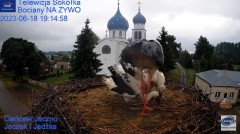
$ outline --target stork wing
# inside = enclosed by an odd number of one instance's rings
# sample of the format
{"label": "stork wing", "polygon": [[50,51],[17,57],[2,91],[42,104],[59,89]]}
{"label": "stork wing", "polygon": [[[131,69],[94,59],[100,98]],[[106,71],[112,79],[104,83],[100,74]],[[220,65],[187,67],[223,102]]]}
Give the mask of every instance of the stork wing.
{"label": "stork wing", "polygon": [[[125,67],[125,71],[127,68],[126,66],[124,67],[122,65],[118,64],[112,65],[114,66],[109,67],[110,72],[112,72],[112,77],[114,81],[118,87],[114,89],[115,92],[119,92],[121,94],[125,92],[129,94],[140,94],[141,92],[140,83],[140,79],[134,79],[136,78],[132,76],[124,71],[124,69]],[[138,75],[135,76],[139,76],[140,75],[138,70],[137,69],[133,69],[134,73]],[[138,72],[135,72],[136,71]],[[118,90],[120,91],[117,91]]]}

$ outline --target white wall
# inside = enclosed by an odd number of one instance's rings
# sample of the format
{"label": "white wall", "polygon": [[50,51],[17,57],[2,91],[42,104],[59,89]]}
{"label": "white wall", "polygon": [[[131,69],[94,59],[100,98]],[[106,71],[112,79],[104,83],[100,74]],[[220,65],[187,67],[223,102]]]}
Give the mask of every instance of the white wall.
{"label": "white wall", "polygon": [[197,89],[197,85],[203,92],[203,93],[208,94],[212,91],[210,91],[211,89],[209,86],[209,84],[197,76],[195,76],[195,86]]}
{"label": "white wall", "polygon": [[145,24],[137,23],[135,24],[134,25],[134,29],[145,29]]}
{"label": "white wall", "polygon": [[[146,30],[142,29],[143,30],[138,30],[134,29],[132,31],[132,41],[139,40],[146,39]],[[142,35],[141,34],[141,39],[135,39],[135,31],[139,32],[140,31],[141,31]],[[137,36],[139,36],[139,33],[137,33]]]}
{"label": "white wall", "polygon": [[[212,90],[213,92],[210,96],[211,101],[215,102],[219,102],[220,101],[224,98],[224,94],[227,93],[227,101],[231,103],[236,103],[237,101],[238,96],[238,92],[239,92],[237,88],[231,87],[212,87]],[[219,97],[217,99],[215,96],[216,92],[221,92]],[[230,97],[230,93],[233,92],[234,94],[234,96],[232,97]]]}
{"label": "white wall", "polygon": [[[105,39],[99,42],[99,43],[94,50],[97,54],[100,54],[100,56],[98,56],[98,59],[104,64],[99,68],[102,68],[102,72],[101,70],[98,74],[101,74],[110,76],[111,74],[109,70],[108,71],[108,67],[113,65],[119,62],[118,61],[120,55],[122,51],[126,46],[126,44],[123,44],[117,41],[116,41],[109,39]],[[110,46],[111,50],[111,53],[109,54],[102,54],[102,47],[104,46],[106,45]]]}
{"label": "white wall", "polygon": [[[109,38],[117,38],[122,39],[126,39],[126,31],[121,30],[113,30],[109,31]],[[122,37],[120,37],[119,33],[121,32],[119,31],[122,31]],[[113,37],[113,31],[115,31],[115,36]]]}
{"label": "white wall", "polygon": [[[144,39],[146,39],[146,35],[145,24],[137,23],[135,24],[134,25],[134,29],[132,29],[132,41]],[[140,30],[142,34],[141,36],[141,39],[135,39],[135,31],[139,32]],[[139,33],[137,33],[137,36],[139,36]]]}
{"label": "white wall", "polygon": [[64,70],[68,70],[69,68],[69,64],[71,63],[62,61],[57,61],[56,64],[57,64],[57,68],[60,69],[61,69],[61,67],[62,65]]}

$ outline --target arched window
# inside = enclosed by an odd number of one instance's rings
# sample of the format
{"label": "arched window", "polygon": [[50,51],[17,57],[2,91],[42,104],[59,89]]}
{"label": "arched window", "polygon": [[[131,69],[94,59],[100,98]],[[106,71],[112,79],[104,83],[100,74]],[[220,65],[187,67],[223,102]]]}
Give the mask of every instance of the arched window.
{"label": "arched window", "polygon": [[137,37],[137,31],[135,31],[134,34],[134,39],[137,39],[138,35]]}
{"label": "arched window", "polygon": [[102,54],[110,54],[111,52],[111,48],[107,45],[106,45],[102,47]]}
{"label": "arched window", "polygon": [[122,31],[119,32],[119,37],[122,38]]}
{"label": "arched window", "polygon": [[113,31],[113,37],[115,37],[115,31]]}
{"label": "arched window", "polygon": [[139,39],[143,38],[142,37],[141,31],[139,31]]}

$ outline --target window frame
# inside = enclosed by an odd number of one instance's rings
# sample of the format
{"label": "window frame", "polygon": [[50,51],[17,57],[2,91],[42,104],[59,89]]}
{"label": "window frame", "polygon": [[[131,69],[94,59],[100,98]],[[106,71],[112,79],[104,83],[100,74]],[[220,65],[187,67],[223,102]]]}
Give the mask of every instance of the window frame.
{"label": "window frame", "polygon": [[234,92],[230,92],[229,97],[232,98],[234,97]]}
{"label": "window frame", "polygon": [[143,38],[142,37],[142,32],[140,30],[138,33],[139,39]]}
{"label": "window frame", "polygon": [[138,31],[135,31],[134,34],[134,39],[138,39]]}
{"label": "window frame", "polygon": [[221,92],[216,92],[215,95],[216,98],[219,98],[221,94]]}
{"label": "window frame", "polygon": [[115,31],[113,31],[113,37],[115,37]]}
{"label": "window frame", "polygon": [[111,47],[108,45],[104,45],[102,48],[102,54],[111,54]]}
{"label": "window frame", "polygon": [[119,37],[122,38],[122,31],[119,31]]}

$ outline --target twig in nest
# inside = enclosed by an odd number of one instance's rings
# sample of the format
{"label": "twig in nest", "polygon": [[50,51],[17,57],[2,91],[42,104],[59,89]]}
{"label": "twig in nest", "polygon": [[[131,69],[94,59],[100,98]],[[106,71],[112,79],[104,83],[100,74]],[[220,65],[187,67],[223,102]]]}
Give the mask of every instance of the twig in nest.
{"label": "twig in nest", "polygon": [[72,128],[69,124],[66,118],[63,114],[58,108],[56,105],[56,104],[52,99],[53,104],[54,102],[54,107],[55,107],[57,111],[58,109],[58,111],[67,125],[69,129],[72,134],[75,134],[74,130],[72,130]]}

